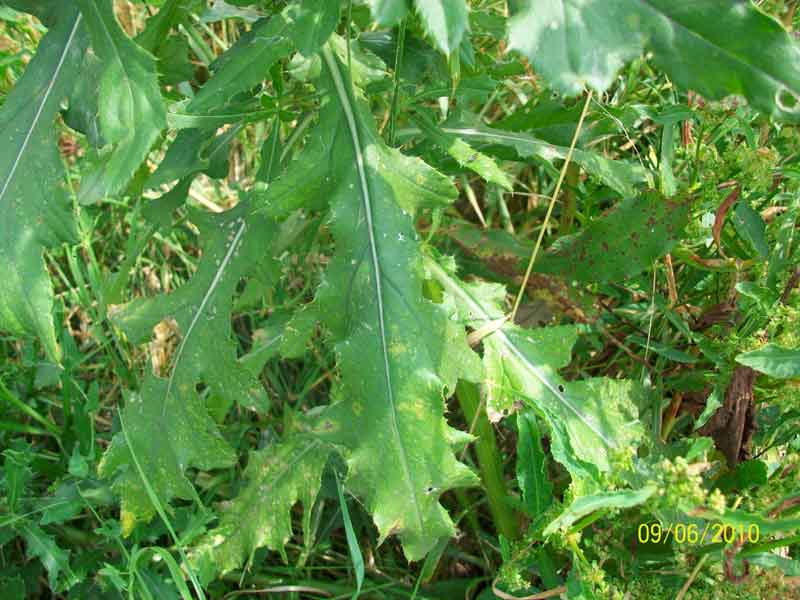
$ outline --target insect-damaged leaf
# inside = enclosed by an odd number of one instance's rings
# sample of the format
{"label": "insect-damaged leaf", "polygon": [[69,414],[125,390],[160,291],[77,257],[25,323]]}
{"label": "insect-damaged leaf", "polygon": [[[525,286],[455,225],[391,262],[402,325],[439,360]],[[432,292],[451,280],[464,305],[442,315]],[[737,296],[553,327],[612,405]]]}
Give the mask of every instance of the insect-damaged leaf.
{"label": "insect-damaged leaf", "polygon": [[[581,493],[595,490],[599,471],[606,472],[611,469],[611,453],[616,449],[635,445],[643,434],[634,399],[639,390],[632,381],[598,378],[580,381],[565,381],[557,371],[569,363],[578,331],[572,325],[529,330],[507,323],[482,340],[487,412],[491,420],[499,420],[524,406],[534,409],[546,422],[550,430],[551,450],[554,458],[566,467]],[[455,302],[460,316],[468,327],[476,329],[503,318],[502,303],[505,296],[504,287],[494,284],[468,284],[460,281],[431,258],[425,261],[427,269]]]}
{"label": "insect-damaged leaf", "polygon": [[418,159],[406,157],[385,145],[375,132],[369,110],[350,92],[338,60],[327,46],[324,53],[330,92],[327,101],[336,107],[339,118],[325,139],[334,141],[330,148],[331,174],[336,179],[331,202],[331,226],[337,249],[318,294],[319,309],[335,343],[341,377],[333,391],[334,404],[321,415],[317,433],[343,449],[348,467],[348,489],[364,499],[383,539],[392,534],[399,535],[407,558],[417,561],[440,539],[455,533],[451,519],[439,502],[440,495],[453,487],[474,484],[478,480],[468,468],[456,460],[450,443],[457,437],[444,418],[444,389],[453,390],[459,374],[468,372],[475,359],[466,344],[464,330],[451,321],[443,309],[422,297],[422,264],[412,214],[421,206],[441,206],[453,200],[456,192],[449,181]]}
{"label": "insect-damaged leaf", "polygon": [[296,434],[288,439],[251,454],[244,475],[247,483],[232,502],[221,513],[219,524],[193,546],[188,560],[197,568],[202,580],[206,582],[241,566],[245,561],[249,562],[257,549],[264,547],[281,552],[292,533],[291,508],[300,500],[304,509],[304,530],[310,531],[311,510],[321,485],[322,474],[331,451],[330,447],[319,440],[302,434]]}
{"label": "insect-damaged leaf", "polygon": [[[260,267],[271,260],[268,241],[274,237],[275,226],[262,215],[248,215],[249,207],[243,203],[234,209],[218,215],[196,212],[191,217],[200,231],[203,257],[193,278],[173,293],[135,300],[113,312],[111,318],[135,343],[148,340],[155,325],[161,322],[171,324],[176,339],[165,378],[148,374],[143,388],[126,406],[124,416],[129,431],[127,435],[143,469],[161,500],[166,501],[174,497],[186,497],[188,481],[181,475],[190,465],[200,468],[230,464],[232,453],[218,436],[212,421],[207,416],[204,402],[196,395],[196,384],[203,383],[229,407],[234,401],[256,409],[266,409],[265,393],[255,374],[237,360],[236,344],[231,331],[231,314],[234,294],[241,278],[270,272]],[[123,496],[123,509],[131,527],[136,520],[148,520],[155,512],[131,464],[131,456],[123,435],[118,434],[103,461],[102,474],[110,477],[120,465],[129,465],[118,486]],[[161,446],[157,451],[151,447],[153,435],[159,437]]]}
{"label": "insect-damaged leaf", "polygon": [[147,483],[160,501],[166,503],[175,498],[191,500],[196,497],[196,492],[185,473],[189,467],[204,470],[229,467],[235,463],[236,455],[220,434],[214,422],[209,416],[204,402],[193,388],[179,395],[167,395],[167,382],[154,376],[147,376],[139,392],[128,394],[122,416],[125,432],[116,434],[99,464],[98,471],[101,477],[108,478],[117,475],[112,487],[121,499],[121,522],[123,535],[129,535],[137,523],[148,521],[157,513],[137,468],[137,463],[147,479]]}
{"label": "insect-damaged leaf", "polygon": [[640,55],[645,48],[653,50],[655,62],[679,85],[713,99],[732,94],[743,95],[758,109],[774,117],[795,121],[800,120],[800,50],[780,23],[763,13],[747,1],[721,2],[714,0],[518,0],[512,4],[509,34],[511,47],[522,52],[557,90],[570,94],[580,93],[586,86],[602,91],[609,87],[624,62]]}
{"label": "insect-damaged leaf", "polygon": [[690,202],[670,200],[653,191],[648,191],[640,196],[623,201],[607,214],[598,218],[577,234],[559,238],[537,262],[535,268],[539,272],[556,274],[568,280],[591,282],[619,281],[649,268],[656,259],[668,253],[678,241],[688,221]]}
{"label": "insect-damaged leaf", "polygon": [[53,27],[41,41],[38,51],[20,80],[8,96],[0,112],[0,137],[3,141],[3,149],[0,153],[0,289],[0,328],[22,335],[37,334],[50,360],[58,361],[60,356],[52,321],[53,291],[42,255],[45,248],[77,239],[70,198],[67,192],[63,166],[57,150],[53,123],[64,97],[69,94],[76,80],[86,41],[80,14],[74,9],[65,7]]}
{"label": "insect-damaged leaf", "polygon": [[100,128],[103,138],[112,148],[92,171],[83,176],[79,196],[80,203],[89,204],[122,192],[144,159],[166,123],[165,109],[158,84],[157,71],[153,57],[127,36],[116,21],[111,0],[77,0],[91,35],[93,50],[101,60],[102,71],[97,92],[99,99],[98,109]]}

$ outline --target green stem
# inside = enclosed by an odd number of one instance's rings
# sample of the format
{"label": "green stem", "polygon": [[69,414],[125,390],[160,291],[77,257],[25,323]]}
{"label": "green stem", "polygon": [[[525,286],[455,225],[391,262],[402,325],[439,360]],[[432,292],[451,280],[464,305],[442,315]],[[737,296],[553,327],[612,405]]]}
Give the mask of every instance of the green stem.
{"label": "green stem", "polygon": [[580,166],[574,163],[570,163],[567,168],[565,179],[566,187],[563,195],[561,215],[559,226],[559,235],[565,235],[571,233],[574,222],[577,206],[577,196],[576,192],[580,178]]}
{"label": "green stem", "polygon": [[391,102],[388,134],[387,138],[389,146],[394,146],[395,142],[396,127],[400,90],[400,74],[404,50],[407,20],[404,18],[399,26],[394,71],[393,91]]}
{"label": "green stem", "polygon": [[497,448],[494,431],[484,411],[480,410],[480,397],[478,388],[475,384],[459,380],[456,390],[456,396],[467,422],[471,424],[470,431],[476,435],[475,449],[478,460],[481,476],[488,498],[490,512],[497,531],[509,540],[518,539],[520,535],[519,524],[515,514],[507,502],[508,494],[503,473],[503,464]]}

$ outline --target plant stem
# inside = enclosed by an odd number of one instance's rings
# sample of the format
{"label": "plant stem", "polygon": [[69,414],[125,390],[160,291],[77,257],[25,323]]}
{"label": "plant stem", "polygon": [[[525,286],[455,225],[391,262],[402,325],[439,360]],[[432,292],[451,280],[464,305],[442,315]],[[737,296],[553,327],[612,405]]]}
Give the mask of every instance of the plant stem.
{"label": "plant stem", "polygon": [[580,173],[580,166],[575,163],[570,163],[567,168],[565,179],[566,187],[563,196],[561,215],[559,227],[559,235],[565,235],[571,233],[576,212],[577,197],[576,190],[579,183]]}
{"label": "plant stem", "polygon": [[398,33],[393,82],[393,88],[390,111],[390,116],[387,142],[389,146],[395,146],[397,117],[398,103],[399,105],[401,67],[403,58],[406,32],[407,20],[403,19],[398,29]]}
{"label": "plant stem", "polygon": [[482,480],[487,494],[490,512],[497,532],[510,540],[518,539],[520,534],[518,520],[507,501],[508,494],[503,473],[503,466],[500,454],[497,449],[494,431],[484,411],[480,410],[480,397],[478,388],[475,384],[460,380],[456,388],[456,396],[467,422],[471,424],[469,431],[477,436],[475,448]]}
{"label": "plant stem", "polygon": [[586,100],[570,146],[558,179],[533,251],[530,258],[521,286],[514,303],[509,320],[513,323],[526,288],[538,253],[542,243],[553,208],[558,197],[565,178],[586,117],[593,94],[591,90],[587,93]]}

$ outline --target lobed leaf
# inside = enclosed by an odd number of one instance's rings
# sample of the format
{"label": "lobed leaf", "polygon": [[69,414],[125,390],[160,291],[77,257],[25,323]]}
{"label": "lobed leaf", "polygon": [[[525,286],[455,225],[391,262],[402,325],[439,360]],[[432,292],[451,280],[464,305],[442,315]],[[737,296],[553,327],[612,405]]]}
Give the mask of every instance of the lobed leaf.
{"label": "lobed leaf", "polygon": [[[22,527],[21,533],[26,545],[26,553],[29,559],[35,557],[39,559],[47,572],[48,582],[51,590],[68,589],[77,582],[78,578],[71,568],[69,562],[70,551],[60,548],[57,544],[55,539],[35,524],[27,524]],[[64,585],[59,585],[59,580],[65,578]]]}
{"label": "lobed leaf", "polygon": [[[442,132],[476,143],[505,146],[514,150],[521,158],[537,158],[548,162],[566,159],[568,148],[551,144],[524,133],[491,128],[476,120],[470,119],[475,122],[463,123],[451,121],[442,126]],[[644,168],[636,164],[624,161],[608,159],[594,152],[575,148],[571,160],[582,167],[590,174],[625,197],[633,196],[636,192],[636,187],[649,179]]]}
{"label": "lobed leaf", "polygon": [[[573,325],[527,330],[506,322],[482,340],[487,414],[495,422],[523,407],[534,409],[544,420],[550,429],[552,455],[569,470],[575,483],[585,490],[593,490],[599,472],[610,471],[612,451],[634,445],[644,435],[634,400],[638,390],[633,382],[601,378],[568,382],[557,371],[569,363],[578,331]],[[501,308],[505,293],[503,286],[482,283],[468,284],[459,281],[432,259],[428,259],[425,266],[456,303],[460,316],[468,326],[476,330],[489,324],[500,324],[505,317]]]}
{"label": "lobed leaf", "polygon": [[453,390],[459,376],[474,363],[462,329],[449,319],[444,309],[422,298],[422,265],[412,214],[422,206],[441,206],[451,202],[456,194],[451,182],[417,159],[409,158],[387,147],[375,132],[369,111],[346,85],[342,68],[329,47],[323,50],[331,93],[327,100],[338,109],[339,120],[324,139],[330,140],[331,176],[336,178],[331,198],[331,228],[337,246],[318,295],[319,310],[335,344],[341,378],[331,393],[335,402],[324,412],[316,429],[319,435],[342,448],[348,466],[347,487],[365,500],[383,541],[389,534],[398,534],[408,560],[418,560],[442,538],[454,535],[453,523],[438,498],[450,488],[477,483],[477,477],[455,457],[451,446],[457,437],[444,418],[444,389]]}
{"label": "lobed leaf", "polygon": [[21,335],[37,334],[50,361],[58,362],[60,355],[53,324],[53,291],[42,252],[61,243],[77,241],[77,233],[63,167],[56,145],[54,123],[62,101],[70,92],[77,78],[87,42],[82,17],[74,8],[62,7],[57,20],[42,40],[38,50],[22,77],[6,99],[0,111],[0,136],[3,140],[3,150],[0,154],[0,281],[0,328]]}
{"label": "lobed leaf", "polygon": [[304,529],[309,532],[311,511],[321,485],[322,474],[331,451],[329,446],[312,437],[298,434],[277,444],[251,454],[244,476],[247,483],[232,502],[223,508],[218,525],[196,543],[189,554],[189,561],[197,570],[201,579],[205,583],[241,566],[245,561],[251,562],[256,550],[263,547],[282,552],[292,533],[291,509],[299,500],[303,505],[305,517]]}
{"label": "lobed leaf", "polygon": [[780,23],[760,11],[749,2],[720,2],[711,0],[519,0],[512,4],[509,25],[510,47],[523,53],[558,91],[568,94],[578,94],[587,86],[601,92],[608,88],[625,62],[637,57],[647,48],[653,51],[655,61],[681,88],[694,90],[713,100],[735,93],[746,97],[754,107],[775,118],[800,122],[800,49]]}
{"label": "lobed leaf", "polygon": [[[188,467],[213,468],[230,465],[235,456],[221,438],[196,392],[196,384],[203,383],[229,407],[234,401],[254,409],[266,410],[267,397],[255,373],[237,359],[237,347],[231,328],[233,298],[241,278],[270,272],[259,267],[272,259],[265,241],[274,237],[275,227],[265,216],[250,214],[250,206],[243,204],[222,214],[193,213],[192,219],[200,231],[203,257],[193,278],[173,293],[135,300],[113,311],[110,318],[136,343],[148,340],[155,325],[162,322],[171,323],[178,338],[166,379],[148,374],[140,393],[133,395],[124,410],[124,420],[129,431],[127,436],[142,468],[159,498],[166,502],[175,497],[190,498],[190,485],[183,474]],[[115,486],[122,496],[123,514],[128,532],[135,522],[152,519],[154,510],[136,472],[131,468],[132,460],[124,435],[117,434],[101,465],[102,476],[111,477],[120,467],[127,466]],[[158,447],[153,446],[153,436],[160,437]]]}
{"label": "lobed leaf", "polygon": [[209,416],[204,402],[193,388],[182,392],[179,398],[167,392],[167,382],[154,376],[146,376],[139,392],[128,394],[121,416],[126,430],[114,436],[98,467],[98,472],[102,478],[115,478],[112,487],[121,500],[121,522],[123,535],[129,535],[138,522],[147,522],[155,516],[156,509],[136,467],[138,463],[156,497],[165,504],[175,498],[190,500],[197,498],[195,490],[185,472],[190,468],[205,470],[230,467],[236,463],[236,455],[220,434],[214,422]]}
{"label": "lobed leaf", "polygon": [[166,124],[166,114],[158,83],[158,77],[154,58],[146,51],[127,36],[116,21],[111,0],[77,0],[91,37],[94,52],[101,60],[102,73],[98,91],[98,116],[103,139],[114,148],[101,159],[99,164],[82,178],[79,200],[82,204],[90,204],[122,192],[149,153],[151,147]]}

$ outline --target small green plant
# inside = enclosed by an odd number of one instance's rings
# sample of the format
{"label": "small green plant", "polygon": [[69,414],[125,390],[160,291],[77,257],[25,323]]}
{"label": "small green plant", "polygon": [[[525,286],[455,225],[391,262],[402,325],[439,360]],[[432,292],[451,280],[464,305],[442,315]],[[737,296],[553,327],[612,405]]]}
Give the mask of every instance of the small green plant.
{"label": "small green plant", "polygon": [[226,598],[255,589],[291,597],[438,598],[613,598],[792,597],[800,575],[800,497],[797,482],[800,365],[797,226],[800,207],[800,48],[791,35],[797,3],[651,0],[347,0],[123,0],[5,0],[0,7],[0,140],[0,435],[4,496],[0,501],[0,596],[88,598]]}

